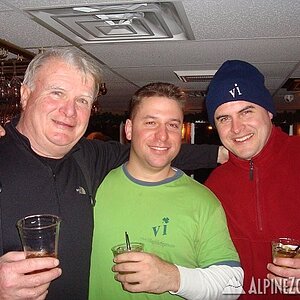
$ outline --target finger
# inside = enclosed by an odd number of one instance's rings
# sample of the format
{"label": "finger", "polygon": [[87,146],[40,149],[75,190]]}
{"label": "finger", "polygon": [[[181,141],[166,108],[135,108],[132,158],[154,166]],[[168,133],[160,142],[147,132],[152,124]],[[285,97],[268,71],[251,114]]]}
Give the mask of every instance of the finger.
{"label": "finger", "polygon": [[114,264],[112,268],[113,272],[128,273],[134,273],[142,271],[144,268],[145,270],[145,265],[144,263],[139,261],[137,262],[128,261],[126,262]]}
{"label": "finger", "polygon": [[54,268],[58,266],[59,264],[59,260],[55,258],[48,257],[45,257],[41,258],[32,258],[26,259],[21,262],[20,263],[18,271],[20,273],[28,274],[29,273],[45,270]]}
{"label": "finger", "polygon": [[42,258],[35,258],[25,259],[25,255],[24,252],[9,252],[1,257],[0,264],[1,262],[1,271],[5,270],[5,273],[11,273],[24,274],[39,270],[55,268],[59,265],[59,260],[55,258],[48,257]]}
{"label": "finger", "polygon": [[274,263],[275,264],[279,266],[283,266],[291,268],[300,268],[300,258],[289,258],[275,257],[273,261]]}
{"label": "finger", "polygon": [[22,251],[12,251],[7,253],[2,256],[1,256],[0,260],[1,264],[3,262],[13,262],[23,260],[25,259],[25,253]]}
{"label": "finger", "polygon": [[279,283],[280,280],[278,279],[284,279],[281,277],[277,276],[272,273],[268,273],[267,276],[267,278],[273,282],[277,281],[277,278]]}
{"label": "finger", "polygon": [[143,292],[145,291],[142,286],[142,285],[138,283],[134,284],[130,284],[130,283],[125,282],[121,284],[123,285],[122,286],[124,290],[135,293],[139,292]]}
{"label": "finger", "polygon": [[59,268],[54,268],[46,271],[44,271],[32,274],[28,274],[24,276],[23,285],[24,287],[29,288],[33,288],[45,285],[46,284],[50,284],[50,282],[57,278],[62,274],[62,270]]}
{"label": "finger", "polygon": [[34,300],[45,300],[48,294],[48,290],[46,290],[41,296]]}
{"label": "finger", "polygon": [[284,288],[288,287],[288,283],[289,279],[287,278],[285,278],[273,275],[274,274],[268,274],[267,277],[273,284],[281,290]]}
{"label": "finger", "polygon": [[47,284],[33,288],[25,288],[20,290],[18,294],[19,298],[22,299],[29,299],[40,300],[45,299],[48,293],[49,284]]}
{"label": "finger", "polygon": [[270,262],[267,266],[267,269],[274,274],[281,277],[287,277],[285,278],[292,277],[298,277],[299,275],[299,271],[300,270],[291,268],[284,266],[286,267],[276,265],[271,263]]}
{"label": "finger", "polygon": [[116,273],[115,276],[115,278],[117,281],[126,283],[135,284],[140,283],[141,279],[141,275],[140,277],[139,273]]}
{"label": "finger", "polygon": [[116,256],[115,255],[114,262],[118,263],[127,262],[125,261],[137,262],[143,260],[145,257],[146,252],[128,252],[120,254]]}

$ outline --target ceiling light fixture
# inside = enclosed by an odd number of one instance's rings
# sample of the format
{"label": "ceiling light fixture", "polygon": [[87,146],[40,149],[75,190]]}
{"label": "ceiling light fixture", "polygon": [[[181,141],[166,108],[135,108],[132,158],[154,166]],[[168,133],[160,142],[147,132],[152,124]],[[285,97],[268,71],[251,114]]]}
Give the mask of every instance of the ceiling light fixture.
{"label": "ceiling light fixture", "polygon": [[73,10],[75,11],[87,13],[90,13],[99,11],[100,10],[89,7],[74,7]]}

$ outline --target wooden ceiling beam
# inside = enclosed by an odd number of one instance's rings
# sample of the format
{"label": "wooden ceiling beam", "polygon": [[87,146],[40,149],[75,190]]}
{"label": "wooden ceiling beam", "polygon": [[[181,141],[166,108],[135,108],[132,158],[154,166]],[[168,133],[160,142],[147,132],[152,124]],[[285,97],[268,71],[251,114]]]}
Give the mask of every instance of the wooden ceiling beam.
{"label": "wooden ceiling beam", "polygon": [[31,52],[13,44],[5,40],[1,39],[0,40],[0,48],[6,49],[7,51],[16,55],[20,55],[20,56],[24,57],[24,59],[32,60],[35,55],[35,54]]}

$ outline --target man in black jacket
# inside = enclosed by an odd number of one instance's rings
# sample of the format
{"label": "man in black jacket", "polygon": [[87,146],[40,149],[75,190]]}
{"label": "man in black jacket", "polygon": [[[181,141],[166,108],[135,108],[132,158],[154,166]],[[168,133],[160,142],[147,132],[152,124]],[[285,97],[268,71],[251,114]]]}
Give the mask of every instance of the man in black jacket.
{"label": "man in black jacket", "polygon": [[[5,129],[7,134],[0,139],[0,252],[0,299],[28,299],[83,300],[87,299],[90,257],[93,226],[93,196],[97,188],[107,173],[127,160],[130,148],[117,142],[88,141],[82,137],[87,127],[93,101],[97,95],[102,76],[97,64],[81,53],[70,49],[53,49],[36,56],[28,66],[21,89],[21,98],[22,112],[20,118],[8,123]],[[25,259],[16,227],[17,220],[27,215],[37,214],[48,213],[58,215],[62,219],[58,254],[59,260],[53,258],[39,258]],[[189,147],[184,145],[180,154],[174,163],[178,168],[189,169],[215,167],[217,162],[218,146],[199,146]]]}

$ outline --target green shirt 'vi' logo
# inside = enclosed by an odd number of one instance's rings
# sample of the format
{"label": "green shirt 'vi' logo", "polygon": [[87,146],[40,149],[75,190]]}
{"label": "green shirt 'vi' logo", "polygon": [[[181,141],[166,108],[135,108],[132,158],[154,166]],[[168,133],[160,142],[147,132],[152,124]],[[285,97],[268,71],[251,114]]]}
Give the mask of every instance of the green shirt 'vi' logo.
{"label": "green shirt 'vi' logo", "polygon": [[[168,217],[164,217],[163,219],[162,217],[162,221],[163,225],[153,226],[152,229],[155,237],[157,236],[160,231],[161,231],[162,236],[163,235],[167,235],[167,227],[170,220]],[[162,226],[162,230],[161,228]]]}

